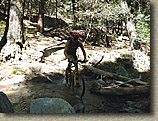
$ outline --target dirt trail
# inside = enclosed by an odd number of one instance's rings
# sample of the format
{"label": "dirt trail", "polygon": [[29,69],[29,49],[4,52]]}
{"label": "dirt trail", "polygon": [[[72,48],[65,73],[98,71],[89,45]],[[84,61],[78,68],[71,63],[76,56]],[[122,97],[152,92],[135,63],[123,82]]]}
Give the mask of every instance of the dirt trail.
{"label": "dirt trail", "polygon": [[[3,84],[0,84],[0,90],[7,94],[9,99],[13,105],[16,113],[27,113],[28,109],[29,103],[31,99],[48,97],[55,97],[62,98],[69,102],[73,106],[77,104],[82,102],[72,94],[72,90],[65,86],[64,81],[64,71],[67,65],[67,61],[62,59],[64,58],[63,49],[50,53],[48,57],[45,58],[45,63],[41,63],[39,62],[33,61],[29,63],[25,62],[15,63],[2,63],[0,68],[1,74],[0,76],[1,80],[4,80]],[[91,94],[89,90],[93,81],[95,80],[96,76],[86,71],[83,70],[86,84],[86,90],[85,95],[83,98],[83,102],[85,106],[85,113],[102,112],[116,112],[123,108],[123,104],[126,101],[130,101],[134,99],[139,100],[146,98],[144,96],[143,98],[137,97],[125,98],[114,96],[114,97]],[[104,64],[106,67],[106,71],[111,71],[112,73],[115,63],[115,59],[119,57],[122,53],[118,51],[109,50],[104,47],[94,47],[86,46],[86,50],[88,54],[90,60],[88,64],[91,64],[95,62],[104,55],[106,58],[103,59],[103,62],[107,62],[111,61],[111,63]],[[39,51],[43,50],[51,45],[55,45],[61,43],[61,41],[53,41],[53,38],[38,38],[40,41],[35,40],[30,43],[33,48]],[[107,104],[106,105],[106,111],[104,105],[103,104]],[[49,82],[51,78],[52,82]],[[127,51],[122,51],[125,53]]]}

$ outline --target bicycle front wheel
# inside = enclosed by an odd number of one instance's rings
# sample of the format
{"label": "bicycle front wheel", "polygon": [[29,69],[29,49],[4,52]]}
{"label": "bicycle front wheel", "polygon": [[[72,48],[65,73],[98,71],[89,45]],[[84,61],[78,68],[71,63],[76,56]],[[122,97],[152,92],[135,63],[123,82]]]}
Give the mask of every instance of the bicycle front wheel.
{"label": "bicycle front wheel", "polygon": [[72,76],[71,72],[66,71],[68,72],[65,73],[66,85],[66,86],[71,87],[72,83],[71,85],[72,81]]}
{"label": "bicycle front wheel", "polygon": [[84,96],[85,92],[85,83],[84,79],[81,74],[77,73],[75,73],[73,79],[72,84],[72,88],[74,93],[77,97],[82,98]]}

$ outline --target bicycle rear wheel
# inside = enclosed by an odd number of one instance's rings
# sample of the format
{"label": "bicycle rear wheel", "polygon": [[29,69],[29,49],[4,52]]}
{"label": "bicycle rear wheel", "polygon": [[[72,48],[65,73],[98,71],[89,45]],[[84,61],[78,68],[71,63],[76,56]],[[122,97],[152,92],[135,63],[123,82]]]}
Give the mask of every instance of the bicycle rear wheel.
{"label": "bicycle rear wheel", "polygon": [[[72,88],[74,93],[77,97],[82,98],[84,96],[85,92],[85,83],[84,79],[81,74],[77,73],[75,73],[73,79],[72,84]],[[77,81],[77,76],[78,78],[78,84]]]}

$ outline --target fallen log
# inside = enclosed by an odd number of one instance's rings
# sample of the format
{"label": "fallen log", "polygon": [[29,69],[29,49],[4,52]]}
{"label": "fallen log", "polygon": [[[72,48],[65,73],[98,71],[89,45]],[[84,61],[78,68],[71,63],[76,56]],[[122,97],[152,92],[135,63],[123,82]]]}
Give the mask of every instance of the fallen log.
{"label": "fallen log", "polygon": [[135,87],[121,87],[117,88],[103,87],[99,88],[95,87],[92,87],[90,90],[91,93],[105,95],[116,95],[120,96],[127,95],[136,95],[145,94],[149,94],[150,92],[150,87],[148,86],[137,86]]}
{"label": "fallen log", "polygon": [[60,46],[55,46],[57,47],[47,48],[49,49],[44,49],[43,54],[44,57],[47,57],[51,55],[52,53],[65,48],[66,47]]}
{"label": "fallen log", "polygon": [[100,69],[87,65],[83,65],[84,68],[91,71],[92,72],[96,74],[104,76],[110,78],[117,80],[120,80],[125,82],[129,81],[129,83],[135,84],[139,84],[148,85],[149,83],[138,80],[133,79],[119,75],[114,73],[106,72]]}

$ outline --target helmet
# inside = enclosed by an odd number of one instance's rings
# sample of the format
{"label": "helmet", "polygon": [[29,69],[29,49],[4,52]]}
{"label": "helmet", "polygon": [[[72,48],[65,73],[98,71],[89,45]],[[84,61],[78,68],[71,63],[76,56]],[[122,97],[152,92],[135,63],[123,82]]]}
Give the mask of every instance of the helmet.
{"label": "helmet", "polygon": [[72,33],[72,38],[74,39],[78,39],[79,37],[79,33],[75,32]]}

